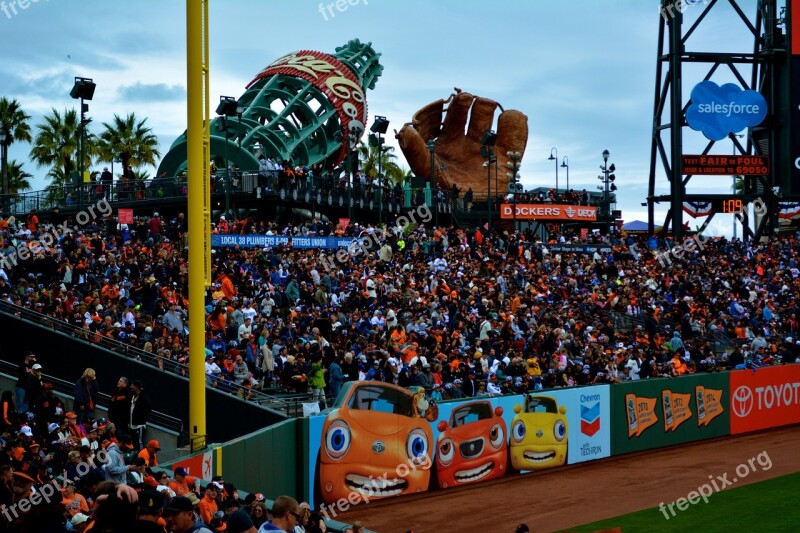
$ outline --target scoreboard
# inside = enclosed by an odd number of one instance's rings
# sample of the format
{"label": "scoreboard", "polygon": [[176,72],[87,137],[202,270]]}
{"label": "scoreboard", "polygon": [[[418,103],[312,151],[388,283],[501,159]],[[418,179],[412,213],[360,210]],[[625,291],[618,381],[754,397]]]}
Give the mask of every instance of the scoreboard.
{"label": "scoreboard", "polygon": [[681,160],[682,168],[682,174],[686,175],[709,176],[721,175],[730,176],[734,175],[745,176],[765,176],[770,174],[769,158],[765,156],[749,155],[683,155]]}

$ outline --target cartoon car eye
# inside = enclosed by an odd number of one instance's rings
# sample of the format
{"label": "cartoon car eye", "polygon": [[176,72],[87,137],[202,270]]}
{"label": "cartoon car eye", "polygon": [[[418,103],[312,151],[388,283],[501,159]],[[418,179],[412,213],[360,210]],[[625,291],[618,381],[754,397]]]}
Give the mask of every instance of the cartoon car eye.
{"label": "cartoon car eye", "polygon": [[557,420],[554,425],[554,435],[557,441],[562,442],[566,435],[566,427],[563,421]]}
{"label": "cartoon car eye", "polygon": [[504,441],[504,432],[500,424],[495,424],[491,429],[489,435],[490,443],[493,448],[498,449],[503,445]]}
{"label": "cartoon car eye", "polygon": [[351,441],[351,432],[347,423],[341,420],[335,420],[330,426],[326,434],[325,441],[326,454],[333,459],[340,459],[348,452]]}
{"label": "cartoon car eye", "polygon": [[421,463],[425,461],[428,451],[429,444],[427,436],[422,429],[417,428],[411,431],[407,440],[407,452],[409,459],[410,459],[417,463]]}
{"label": "cartoon car eye", "polygon": [[444,466],[448,466],[452,461],[455,455],[455,447],[451,439],[444,439],[439,445],[439,462]]}
{"label": "cartoon car eye", "polygon": [[514,423],[514,425],[512,429],[512,433],[513,437],[516,442],[520,442],[524,439],[526,431],[525,425],[522,420],[519,420]]}

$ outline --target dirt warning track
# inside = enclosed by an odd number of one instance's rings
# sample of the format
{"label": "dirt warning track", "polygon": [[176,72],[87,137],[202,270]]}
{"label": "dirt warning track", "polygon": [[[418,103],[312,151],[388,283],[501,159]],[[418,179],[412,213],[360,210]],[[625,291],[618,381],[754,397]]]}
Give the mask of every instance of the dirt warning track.
{"label": "dirt warning track", "polygon": [[728,482],[737,481],[727,489],[800,471],[800,425],[788,428],[644,452],[576,465],[550,472],[517,476],[452,490],[441,490],[363,505],[336,517],[348,524],[360,519],[368,529],[381,533],[403,532],[413,529],[415,533],[479,531],[502,533],[513,532],[517,523],[524,522],[534,531],[554,531],[657,506],[662,502],[672,502],[714,479],[727,475]]}

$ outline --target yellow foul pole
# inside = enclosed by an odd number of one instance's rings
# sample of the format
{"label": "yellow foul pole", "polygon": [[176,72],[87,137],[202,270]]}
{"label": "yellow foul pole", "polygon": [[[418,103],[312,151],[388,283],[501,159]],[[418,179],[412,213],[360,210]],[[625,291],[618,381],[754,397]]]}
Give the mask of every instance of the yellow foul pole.
{"label": "yellow foul pole", "polygon": [[190,391],[189,430],[193,449],[205,448],[206,440],[205,334],[205,321],[204,308],[205,290],[211,283],[210,250],[210,214],[209,165],[210,155],[209,132],[209,98],[208,31],[208,0],[186,0],[187,14],[187,88],[188,104],[187,108],[188,214],[189,254],[189,314],[190,346],[189,371]]}

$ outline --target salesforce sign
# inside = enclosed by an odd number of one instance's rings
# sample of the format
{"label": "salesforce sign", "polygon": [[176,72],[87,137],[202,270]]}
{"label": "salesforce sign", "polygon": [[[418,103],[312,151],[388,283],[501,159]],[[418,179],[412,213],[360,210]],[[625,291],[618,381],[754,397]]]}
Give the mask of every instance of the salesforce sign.
{"label": "salesforce sign", "polygon": [[739,86],[730,83],[720,86],[710,81],[703,81],[695,86],[691,93],[691,104],[686,113],[686,120],[691,128],[702,133],[709,139],[715,141],[722,140],[731,133],[737,133],[748,127],[756,126],[762,122],[766,116],[767,110],[767,102],[759,92],[752,90],[742,90]]}

